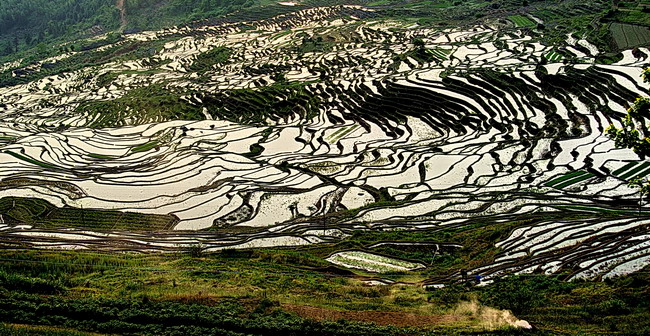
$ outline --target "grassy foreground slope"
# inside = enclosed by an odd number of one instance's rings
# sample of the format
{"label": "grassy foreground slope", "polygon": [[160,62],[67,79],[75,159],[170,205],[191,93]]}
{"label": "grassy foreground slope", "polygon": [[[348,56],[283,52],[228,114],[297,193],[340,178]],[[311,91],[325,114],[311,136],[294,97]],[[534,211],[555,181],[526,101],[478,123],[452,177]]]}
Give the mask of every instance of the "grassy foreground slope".
{"label": "grassy foreground slope", "polygon": [[[111,334],[174,335],[243,334],[332,335],[425,335],[431,334],[482,335],[530,334],[535,335],[613,334],[644,335],[650,331],[648,301],[650,275],[645,271],[601,282],[578,281],[564,282],[562,276],[526,275],[503,278],[488,286],[478,287],[449,279],[447,287],[426,289],[421,286],[426,279],[436,275],[443,277],[461,267],[490,260],[498,250],[494,244],[510,230],[524,223],[541,219],[534,215],[496,225],[475,225],[436,232],[410,232],[358,233],[340,243],[294,248],[227,250],[211,255],[203,255],[199,248],[188,247],[188,254],[100,254],[92,252],[16,250],[0,251],[0,320],[6,323],[48,326]],[[431,266],[425,270],[376,274],[333,267],[323,259],[335,251],[362,249],[420,261]],[[404,241],[445,240],[463,245],[462,249],[435,257],[432,264],[426,249],[403,251],[385,248],[372,249],[373,244],[398,238]],[[535,330],[513,329],[510,324],[517,319],[501,309],[512,311],[516,317],[530,322]],[[46,330],[41,327],[2,326],[0,333],[15,330],[28,335],[31,330]],[[76,332],[52,330],[51,335],[80,335]],[[378,280],[392,285],[369,285]]]}

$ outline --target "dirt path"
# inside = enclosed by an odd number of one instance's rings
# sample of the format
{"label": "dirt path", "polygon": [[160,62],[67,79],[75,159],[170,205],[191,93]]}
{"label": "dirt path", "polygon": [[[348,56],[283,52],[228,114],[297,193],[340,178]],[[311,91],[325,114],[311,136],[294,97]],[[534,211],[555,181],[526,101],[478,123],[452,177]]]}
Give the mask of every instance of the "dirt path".
{"label": "dirt path", "polygon": [[292,312],[304,318],[311,318],[319,321],[324,320],[335,321],[341,319],[365,322],[373,322],[380,325],[409,326],[417,326],[421,327],[434,325],[447,324],[458,321],[460,317],[453,315],[420,315],[411,313],[397,312],[365,311],[342,311],[310,306],[283,304],[282,308],[287,311]]}
{"label": "dirt path", "polygon": [[124,2],[126,1],[124,0],[117,0],[116,3],[116,7],[119,9],[120,13],[120,19],[121,25],[119,29],[123,31],[126,27],[128,23],[126,16],[126,11]]}

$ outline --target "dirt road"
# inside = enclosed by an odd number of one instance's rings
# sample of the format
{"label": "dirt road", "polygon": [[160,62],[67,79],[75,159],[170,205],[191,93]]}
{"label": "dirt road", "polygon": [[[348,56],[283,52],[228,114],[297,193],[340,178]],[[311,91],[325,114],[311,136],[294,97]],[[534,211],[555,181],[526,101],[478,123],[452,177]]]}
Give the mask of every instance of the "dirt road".
{"label": "dirt road", "polygon": [[117,0],[116,3],[116,7],[119,9],[120,13],[120,19],[121,25],[120,30],[124,30],[126,27],[128,23],[126,16],[126,12],[125,3],[124,5],[125,0]]}

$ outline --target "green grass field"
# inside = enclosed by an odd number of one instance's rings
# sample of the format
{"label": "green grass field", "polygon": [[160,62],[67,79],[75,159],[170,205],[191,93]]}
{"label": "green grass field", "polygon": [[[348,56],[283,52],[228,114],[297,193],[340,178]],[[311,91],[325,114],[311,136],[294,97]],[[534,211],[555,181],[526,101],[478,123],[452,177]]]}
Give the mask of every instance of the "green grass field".
{"label": "green grass field", "polygon": [[533,27],[537,24],[527,17],[519,15],[514,15],[516,16],[509,16],[508,19],[515,23],[517,27]]}

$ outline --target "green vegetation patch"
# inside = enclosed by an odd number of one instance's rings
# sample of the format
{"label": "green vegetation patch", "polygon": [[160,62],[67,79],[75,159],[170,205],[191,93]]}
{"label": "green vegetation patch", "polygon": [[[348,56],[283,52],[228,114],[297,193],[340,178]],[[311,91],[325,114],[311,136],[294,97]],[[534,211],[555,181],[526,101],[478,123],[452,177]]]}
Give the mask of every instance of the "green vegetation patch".
{"label": "green vegetation patch", "polygon": [[354,124],[356,125],[346,126],[340,128],[325,139],[330,143],[330,144],[338,142],[340,139],[344,138],[359,128],[361,126]]}
{"label": "green vegetation patch", "polygon": [[442,61],[447,60],[452,50],[448,49],[441,48],[438,48],[430,50],[430,53],[435,57]]}
{"label": "green vegetation patch", "polygon": [[226,63],[229,59],[232,53],[232,49],[225,47],[218,47],[206,52],[201,54],[197,56],[196,60],[190,65],[189,70],[197,72],[205,72],[211,70],[215,65],[222,64]]}
{"label": "green vegetation patch", "polygon": [[181,302],[92,299],[94,298],[67,299],[56,297],[42,297],[30,294],[11,293],[0,297],[0,305],[13,308],[6,310],[0,310],[0,318],[4,321],[73,327],[95,332],[134,335],[178,335],[193,336],[216,335],[241,336],[257,334],[292,335],[301,335],[308,331],[310,335],[347,335],[351,336],[368,335],[402,335],[408,332],[406,328],[385,327],[365,323],[344,321],[330,322],[320,322],[275,310],[276,303],[269,301],[262,301],[257,305],[258,309],[249,309],[233,299],[211,304],[185,304]]}
{"label": "green vegetation patch", "polygon": [[529,321],[538,329],[545,330],[551,335],[601,334],[614,335],[645,335],[650,333],[650,321],[646,317],[650,312],[647,303],[650,298],[650,278],[646,269],[639,273],[598,282],[583,282],[579,281],[569,282],[562,281],[557,277],[551,277],[540,275],[530,275],[512,276],[498,280],[492,285],[484,287],[479,290],[480,301],[490,306],[502,309],[509,309],[519,318]]}
{"label": "green vegetation patch", "polygon": [[393,59],[394,62],[391,66],[392,69],[397,69],[401,62],[406,62],[409,57],[415,60],[418,64],[422,64],[432,62],[440,63],[442,61],[448,59],[448,56],[451,51],[446,49],[441,48],[429,49],[425,47],[424,42],[421,38],[415,38],[413,41],[415,47],[411,50],[399,55],[394,56]]}
{"label": "green vegetation patch", "polygon": [[177,217],[170,215],[140,214],[140,213],[65,207],[59,208],[44,200],[33,198],[6,197],[0,199],[0,213],[6,223],[15,224],[27,224],[42,228],[86,228],[100,230],[160,231],[172,229],[178,221]]}
{"label": "green vegetation patch", "polygon": [[515,23],[517,27],[532,27],[536,26],[536,23],[534,22],[529,18],[525,16],[517,15],[513,15],[515,16],[509,16],[508,19]]}
{"label": "green vegetation patch", "polygon": [[205,119],[199,106],[192,104],[184,98],[187,94],[180,89],[168,87],[163,84],[158,83],[144,87],[132,89],[123,96],[114,100],[85,102],[76,108],[77,113],[88,115],[95,118],[90,127],[98,128],[145,124],[153,121],[168,120],[201,120]]}
{"label": "green vegetation patch", "polygon": [[564,57],[564,55],[554,50],[552,50],[543,56],[549,61],[552,62],[556,62],[561,61]]}
{"label": "green vegetation patch", "polygon": [[10,325],[0,324],[0,335],[23,336],[100,336],[100,334],[94,333],[83,332],[71,329],[67,329],[44,326],[18,325]]}
{"label": "green vegetation patch", "polygon": [[128,24],[127,30],[141,30],[156,29],[175,25],[190,24],[195,21],[218,17],[226,14],[249,9],[254,12],[265,12],[260,7],[255,5],[263,1],[253,0],[125,0],[125,6]]}
{"label": "green vegetation patch", "polygon": [[543,184],[548,187],[553,187],[559,189],[561,189],[574,184],[581,182],[594,176],[595,174],[584,171],[574,171],[554,179]]}
{"label": "green vegetation patch", "polygon": [[[247,124],[266,124],[269,119],[278,120],[295,116],[308,119],[317,115],[320,104],[319,97],[308,92],[306,87],[309,83],[284,82],[253,89],[226,90],[215,93],[193,92],[159,83],[130,90],[123,96],[114,100],[86,102],[77,107],[76,112],[95,119],[90,126],[95,128],[114,127],[143,124],[155,121],[168,120],[204,120],[203,107],[213,118]],[[140,147],[135,147],[134,152],[152,149],[157,144],[149,143]],[[190,98],[193,94],[201,99],[201,103]]]}
{"label": "green vegetation patch", "polygon": [[622,167],[612,172],[613,175],[616,176],[620,175],[620,174],[636,165],[638,163],[634,162],[630,162],[628,163]]}
{"label": "green vegetation patch", "polygon": [[5,153],[10,155],[16,158],[45,168],[52,169],[61,169],[60,167],[44,162],[34,159],[28,156],[17,153],[7,150],[6,149]]}
{"label": "green vegetation patch", "polygon": [[131,148],[131,152],[135,153],[148,151],[159,146],[159,141],[155,140],[150,142]]}
{"label": "green vegetation patch", "polygon": [[[562,276],[526,275],[497,279],[494,285],[476,287],[447,280],[448,286],[440,289],[423,289],[420,282],[427,278],[454,273],[461,268],[474,268],[493,260],[499,250],[493,246],[519,226],[566,217],[566,213],[522,215],[508,222],[478,220],[469,226],[445,228],[439,231],[415,231],[359,232],[339,244],[322,244],[313,246],[240,250],[226,250],[212,255],[147,254],[103,254],[79,251],[0,250],[0,319],[7,323],[50,325],[106,333],[150,335],[275,334],[302,335],[306,330],[317,335],[427,335],[432,333],[467,335],[520,335],[520,330],[482,331],[483,321],[456,311],[457,304],[472,300],[498,308],[511,310],[537,328],[530,335],[571,335],[581,331],[590,334],[619,332],[626,335],[638,330],[640,335],[648,332],[650,308],[645,304],[650,297],[648,271],[600,283],[562,281]],[[386,245],[376,249],[383,255],[422,256],[431,270],[382,274],[382,278],[398,281],[393,285],[369,287],[359,280],[376,279],[333,268],[323,259],[334,251],[397,240],[416,242],[455,242],[464,246],[456,251],[438,253],[432,261],[431,247]],[[317,307],[325,312],[342,311],[358,313],[421,314],[422,318],[453,317],[455,322],[409,328],[383,327],[355,322],[318,322],[287,313],[293,307]],[[574,219],[585,214],[570,213]]]}
{"label": "green vegetation patch", "polygon": [[316,116],[321,102],[319,96],[310,93],[307,89],[308,83],[279,83],[254,89],[245,89],[222,91],[215,94],[201,97],[203,104],[215,119],[222,119],[245,124],[264,125],[269,120],[279,120],[297,116],[303,119],[310,119]]}
{"label": "green vegetation patch", "polygon": [[98,33],[119,27],[119,12],[114,3],[101,0],[86,0],[81,3],[63,0],[3,0],[0,4],[0,56],[46,44],[53,39],[61,37],[77,38],[94,27]]}
{"label": "green vegetation patch", "polygon": [[[635,47],[650,45],[650,28],[645,26],[621,23],[613,23],[608,27],[614,40],[619,49],[627,49]],[[650,16],[650,13],[645,15]]]}
{"label": "green vegetation patch", "polygon": [[611,19],[617,22],[624,23],[646,26],[650,26],[650,4],[642,0],[640,1],[632,1],[631,6],[625,4],[630,4],[629,2],[621,1],[618,2],[619,6],[619,10],[611,11],[607,14]]}
{"label": "green vegetation patch", "polygon": [[87,155],[92,158],[106,160],[110,159],[114,159],[116,157],[105,155],[93,153],[88,153]]}
{"label": "green vegetation patch", "polygon": [[619,174],[613,174],[622,179],[627,180],[637,177],[641,177],[642,178],[650,174],[650,162],[639,162],[634,164],[633,166],[629,167],[629,170],[619,172]]}

